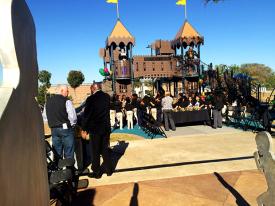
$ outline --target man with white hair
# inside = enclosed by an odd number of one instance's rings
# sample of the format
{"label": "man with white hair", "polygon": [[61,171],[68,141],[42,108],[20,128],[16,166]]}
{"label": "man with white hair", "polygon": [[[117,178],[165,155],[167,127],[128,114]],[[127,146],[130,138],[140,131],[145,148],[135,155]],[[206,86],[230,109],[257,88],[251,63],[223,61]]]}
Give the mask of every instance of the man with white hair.
{"label": "man with white hair", "polygon": [[69,93],[67,85],[62,85],[58,87],[58,93],[48,98],[46,104],[46,113],[48,121],[49,127],[51,128],[52,138],[52,144],[57,153],[62,159],[63,157],[67,158],[74,158],[74,127],[77,121],[76,113],[72,103],[68,98],[68,93]]}

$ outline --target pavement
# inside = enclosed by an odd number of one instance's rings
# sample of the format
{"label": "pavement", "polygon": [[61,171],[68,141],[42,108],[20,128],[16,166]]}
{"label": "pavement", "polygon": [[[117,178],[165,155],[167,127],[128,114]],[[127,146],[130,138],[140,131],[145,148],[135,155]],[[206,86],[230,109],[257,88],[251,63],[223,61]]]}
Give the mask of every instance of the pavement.
{"label": "pavement", "polygon": [[92,187],[84,191],[80,191],[74,205],[81,206],[93,205],[98,206],[171,206],[194,206],[231,206],[238,205],[240,206],[257,205],[256,198],[263,192],[267,190],[263,175],[256,170],[251,170],[247,171],[242,171],[199,175],[153,180],[133,182],[120,184]]}
{"label": "pavement", "polygon": [[81,178],[90,180],[88,189],[79,193],[79,197],[76,205],[110,205],[114,206],[129,205],[226,205],[256,205],[256,197],[260,194],[267,190],[264,176],[257,170],[253,155],[256,150],[255,133],[240,130],[228,127],[217,129],[202,125],[194,126],[178,127],[175,132],[171,131],[167,132],[167,138],[149,140],[121,141],[112,143],[113,152],[112,157],[116,169],[112,176],[103,175],[101,179],[90,178],[86,176]]}

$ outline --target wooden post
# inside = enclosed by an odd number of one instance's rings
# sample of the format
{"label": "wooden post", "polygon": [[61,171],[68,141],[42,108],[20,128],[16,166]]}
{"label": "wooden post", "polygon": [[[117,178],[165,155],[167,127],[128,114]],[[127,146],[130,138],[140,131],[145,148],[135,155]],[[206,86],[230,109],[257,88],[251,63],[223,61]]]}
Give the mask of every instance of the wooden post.
{"label": "wooden post", "polygon": [[112,89],[114,94],[116,94],[116,79],[115,81],[116,74],[116,70],[114,62],[113,47],[111,44],[109,47],[111,56],[111,60],[110,67],[113,72],[112,79]]}
{"label": "wooden post", "polygon": [[198,68],[198,72],[197,70],[198,74],[202,73],[200,71],[201,67],[200,69],[200,44],[198,44],[198,55],[199,61]]}
{"label": "wooden post", "polygon": [[186,92],[185,91],[185,87],[184,86],[185,82],[184,75],[184,65],[183,67],[184,59],[184,49],[182,44],[181,47],[181,59],[182,63],[181,61],[182,66],[181,70],[182,68],[182,93]]}
{"label": "wooden post", "polygon": [[134,92],[134,73],[133,66],[132,51],[132,45],[130,42],[129,47],[130,53],[129,58],[129,62],[130,60],[129,65],[130,69],[129,67],[131,73],[130,74],[131,78],[130,76],[131,80],[132,95]]}

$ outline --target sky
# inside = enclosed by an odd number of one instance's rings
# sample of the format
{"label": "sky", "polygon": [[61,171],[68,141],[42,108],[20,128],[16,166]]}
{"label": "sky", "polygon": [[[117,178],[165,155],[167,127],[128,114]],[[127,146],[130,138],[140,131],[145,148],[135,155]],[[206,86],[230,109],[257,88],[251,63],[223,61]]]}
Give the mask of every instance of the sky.
{"label": "sky", "polygon": [[[36,37],[39,69],[48,71],[52,74],[51,83],[56,84],[67,83],[67,76],[70,70],[81,70],[85,77],[84,83],[90,83],[94,80],[98,81],[102,80],[98,70],[103,67],[103,61],[99,56],[99,49],[105,47],[105,40],[111,32],[116,22],[116,4],[109,4],[104,0],[26,0],[34,19],[36,27]],[[275,14],[275,0],[225,0],[217,4],[211,3],[205,5],[203,0],[187,0],[187,19],[204,38],[205,43],[201,48],[201,60],[206,63],[233,65],[231,64],[258,63],[264,64],[275,70],[275,28],[274,24]],[[136,40],[136,44],[133,50],[133,55],[141,55],[150,54],[150,50],[146,46],[158,39],[172,40],[184,22],[184,7],[176,5],[176,0],[119,0],[120,19]]]}

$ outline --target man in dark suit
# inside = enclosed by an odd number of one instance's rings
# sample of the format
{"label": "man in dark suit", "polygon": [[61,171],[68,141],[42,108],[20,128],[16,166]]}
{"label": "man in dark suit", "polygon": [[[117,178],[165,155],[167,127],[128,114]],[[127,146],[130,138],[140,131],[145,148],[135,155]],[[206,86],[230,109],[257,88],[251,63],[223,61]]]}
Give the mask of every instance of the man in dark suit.
{"label": "man in dark suit", "polygon": [[87,98],[83,118],[83,130],[88,132],[90,135],[92,159],[92,168],[93,172],[92,176],[96,178],[100,178],[103,172],[100,168],[100,155],[102,155],[104,162],[103,162],[106,173],[109,177],[112,173],[111,159],[109,149],[109,143],[111,130],[110,119],[110,96],[102,91],[101,92],[100,87],[97,83],[90,86],[92,95]]}

